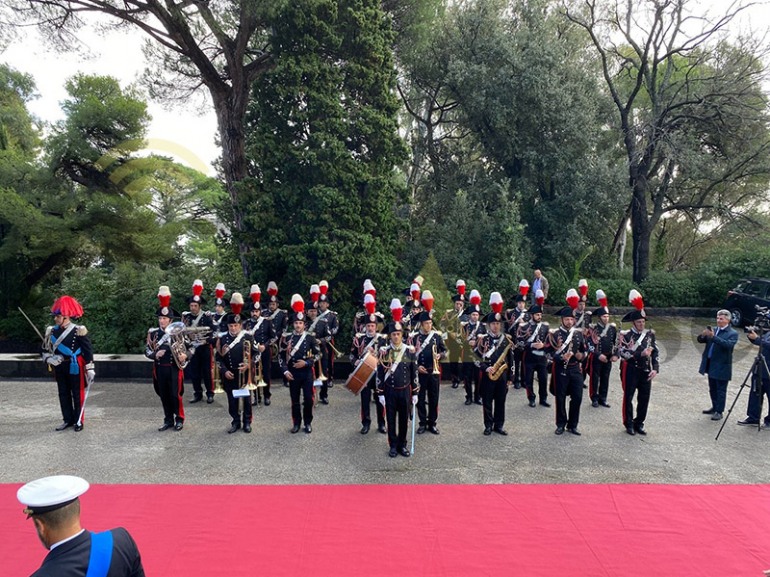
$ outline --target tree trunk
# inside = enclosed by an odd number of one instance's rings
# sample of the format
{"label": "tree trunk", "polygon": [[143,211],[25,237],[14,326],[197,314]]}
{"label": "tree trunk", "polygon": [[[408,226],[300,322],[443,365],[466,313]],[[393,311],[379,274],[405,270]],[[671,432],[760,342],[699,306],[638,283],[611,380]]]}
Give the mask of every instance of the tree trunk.
{"label": "tree trunk", "polygon": [[251,246],[246,237],[242,189],[240,184],[248,175],[245,148],[245,138],[244,121],[247,95],[240,96],[233,90],[225,94],[217,94],[212,91],[212,95],[216,114],[222,152],[221,164],[225,187],[228,194],[233,212],[233,218],[234,232],[238,248],[243,274],[247,282],[251,280],[251,266],[249,260]]}
{"label": "tree trunk", "polygon": [[651,234],[651,228],[647,211],[646,195],[647,181],[642,170],[637,167],[631,167],[631,180],[633,195],[631,210],[632,246],[633,268],[633,279],[635,283],[640,283],[646,279],[649,274],[649,257]]}

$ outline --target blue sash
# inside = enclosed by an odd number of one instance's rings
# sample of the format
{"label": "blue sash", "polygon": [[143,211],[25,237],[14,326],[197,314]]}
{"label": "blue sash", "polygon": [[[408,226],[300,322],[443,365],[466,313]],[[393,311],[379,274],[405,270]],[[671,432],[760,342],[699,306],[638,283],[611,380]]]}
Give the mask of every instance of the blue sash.
{"label": "blue sash", "polygon": [[56,344],[56,339],[52,339],[54,346],[54,350],[58,349],[66,356],[70,356],[71,360],[69,372],[71,375],[79,374],[80,371],[77,359],[81,353],[81,349],[79,348],[74,352],[68,347],[62,344]]}
{"label": "blue sash", "polygon": [[106,577],[110,568],[113,545],[113,536],[110,530],[99,533],[91,533],[91,548],[88,569],[85,577]]}

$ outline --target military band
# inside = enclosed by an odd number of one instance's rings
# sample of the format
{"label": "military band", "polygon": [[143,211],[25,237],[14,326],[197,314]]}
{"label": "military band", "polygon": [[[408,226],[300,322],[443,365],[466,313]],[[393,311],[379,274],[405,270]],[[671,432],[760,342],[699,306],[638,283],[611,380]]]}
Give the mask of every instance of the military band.
{"label": "military band", "polygon": [[[372,391],[378,394],[374,402],[378,432],[388,435],[391,453],[408,453],[405,441],[411,398],[418,417],[414,432],[437,434],[442,361],[449,356],[447,379],[454,386],[464,381],[465,404],[481,403],[485,436],[495,432],[506,436],[506,400],[511,385],[522,381],[530,406],[548,406],[548,367],[550,363],[552,393],[556,399],[556,434],[568,432],[578,436],[584,373],[588,372],[592,406],[607,406],[612,363],[621,359],[622,421],[628,435],[644,435],[652,383],[660,367],[654,331],[645,328],[646,317],[639,293],[634,290],[628,298],[637,309],[623,318],[632,328],[622,332],[611,322],[605,294],[597,290],[598,309],[587,312],[585,296],[570,288],[567,294],[567,306],[555,313],[562,322],[553,332],[543,318],[541,292],[530,309],[525,309],[526,293],[517,294],[515,307],[504,312],[501,295],[493,291],[489,302],[492,312],[482,317],[479,291],[472,290],[467,308],[459,280],[452,308],[444,312],[437,331],[433,322],[433,295],[427,289],[418,294],[419,284],[413,283],[406,307],[396,298],[390,305],[393,322],[383,335],[384,316],[376,311],[375,288],[369,279],[364,285],[364,309],[357,314],[353,324],[362,329],[353,336],[349,355],[352,368],[357,368],[368,353],[378,360],[368,370],[376,375],[360,392],[361,434],[371,431]],[[164,415],[161,430],[182,429],[186,421],[182,397],[185,368],[193,383],[195,403],[205,395],[213,400],[215,391],[209,342],[214,342],[215,366],[227,397],[232,433],[238,430],[252,431],[253,411],[249,390],[256,390],[254,404],[271,404],[270,363],[276,361],[290,388],[292,432],[312,432],[314,400],[328,403],[328,387],[322,385],[331,378],[336,350],[332,342],[339,329],[339,319],[329,306],[328,283],[312,286],[307,306],[299,295],[292,296],[292,315],[279,308],[276,283],[269,283],[269,315],[263,313],[259,285],[251,285],[249,306],[236,291],[227,303],[223,283],[217,285],[214,313],[205,312],[202,282],[195,280],[192,296],[186,299],[190,309],[180,316],[170,305],[170,290],[164,286],[159,291],[160,308],[156,311],[157,325],[148,329],[144,354],[153,361],[153,386],[161,401]],[[55,371],[64,423],[57,430],[73,426],[81,430],[83,393],[92,369],[93,354],[85,328],[70,321],[83,311],[62,310],[62,300],[54,305],[56,325],[46,330],[43,358]],[[276,333],[291,320],[291,330]],[[272,355],[270,345],[276,343],[279,353]],[[221,314],[228,303],[231,312]],[[407,332],[410,323],[416,330]]]}

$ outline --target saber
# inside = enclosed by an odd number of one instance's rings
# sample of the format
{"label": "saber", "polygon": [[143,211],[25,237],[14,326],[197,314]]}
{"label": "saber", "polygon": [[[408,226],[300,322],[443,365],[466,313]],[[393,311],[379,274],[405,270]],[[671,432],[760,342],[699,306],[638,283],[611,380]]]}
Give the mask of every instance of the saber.
{"label": "saber", "polygon": [[411,443],[411,449],[410,451],[412,455],[414,455],[415,449],[415,438],[416,416],[416,403],[413,403],[412,408],[413,406],[412,415],[412,420]]}
{"label": "saber", "polygon": [[21,308],[22,307],[17,307],[18,309],[24,317],[28,322],[35,332],[39,337],[43,343],[45,343],[45,339],[38,329],[32,321],[28,316]]}
{"label": "saber", "polygon": [[84,413],[86,402],[88,398],[90,390],[91,387],[93,383],[92,383],[86,387],[86,390],[82,405],[81,406],[81,410],[76,424],[79,426],[82,426],[82,420]]}

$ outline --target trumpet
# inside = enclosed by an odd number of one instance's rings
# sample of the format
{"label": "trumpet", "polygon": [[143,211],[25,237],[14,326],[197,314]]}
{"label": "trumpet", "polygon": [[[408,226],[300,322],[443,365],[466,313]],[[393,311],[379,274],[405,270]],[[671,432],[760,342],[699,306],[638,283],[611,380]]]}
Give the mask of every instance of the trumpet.
{"label": "trumpet", "polygon": [[325,341],[334,354],[335,358],[339,358],[344,354],[336,348],[332,342],[332,337],[326,337],[328,340]]}

